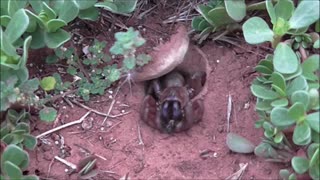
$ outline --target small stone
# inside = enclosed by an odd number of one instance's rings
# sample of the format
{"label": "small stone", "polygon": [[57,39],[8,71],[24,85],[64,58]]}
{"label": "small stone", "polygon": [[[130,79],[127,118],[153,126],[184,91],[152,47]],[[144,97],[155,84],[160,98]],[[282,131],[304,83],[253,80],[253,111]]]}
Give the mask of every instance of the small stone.
{"label": "small stone", "polygon": [[221,60],[216,60],[217,63],[221,62],[219,61]]}
{"label": "small stone", "polygon": [[246,104],[245,102],[244,109],[249,109],[250,105],[250,103],[248,101]]}
{"label": "small stone", "polygon": [[66,174],[69,170],[67,169],[65,169]]}
{"label": "small stone", "polygon": [[217,129],[218,132],[221,133],[224,131],[222,126],[219,126]]}

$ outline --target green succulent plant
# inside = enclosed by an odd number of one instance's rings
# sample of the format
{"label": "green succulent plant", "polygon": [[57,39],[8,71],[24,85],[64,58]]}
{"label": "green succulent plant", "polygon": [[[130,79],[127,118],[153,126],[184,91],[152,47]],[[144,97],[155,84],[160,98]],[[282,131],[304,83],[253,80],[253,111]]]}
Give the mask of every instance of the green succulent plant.
{"label": "green succulent plant", "polygon": [[1,128],[0,132],[1,136],[1,141],[8,145],[10,144],[14,144],[22,148],[25,147],[31,150],[32,150],[36,147],[37,142],[36,138],[31,135],[30,134],[30,129],[29,120],[30,116],[29,113],[25,112],[24,110],[19,113],[14,110],[10,109],[7,113],[5,119],[6,120],[1,123]]}
{"label": "green succulent plant", "polygon": [[23,175],[22,171],[26,169],[28,167],[29,163],[29,156],[27,152],[23,150],[19,147],[13,144],[9,144],[5,149],[1,156],[1,179],[11,179],[32,180],[36,180],[40,179],[37,176],[33,175]]}
{"label": "green succulent plant", "polygon": [[223,30],[225,31],[216,37],[226,34],[240,28],[239,23],[243,20],[247,13],[247,11],[253,10],[266,9],[265,4],[260,2],[248,5],[246,5],[244,0],[211,0],[207,5],[201,4],[196,8],[200,15],[193,18],[191,25],[194,30],[200,32],[200,34],[196,36],[196,40],[200,43],[207,38],[210,34]]}

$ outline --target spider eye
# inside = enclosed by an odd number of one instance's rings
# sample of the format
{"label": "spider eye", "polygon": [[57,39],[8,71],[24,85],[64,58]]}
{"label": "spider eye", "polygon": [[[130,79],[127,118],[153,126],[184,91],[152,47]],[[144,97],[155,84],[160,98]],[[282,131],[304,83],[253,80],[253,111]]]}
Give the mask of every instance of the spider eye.
{"label": "spider eye", "polygon": [[173,112],[172,117],[173,115],[172,119],[176,120],[180,120],[182,115],[181,108],[180,107],[180,103],[175,101],[174,103],[173,101]]}
{"label": "spider eye", "polygon": [[163,103],[165,104],[162,105],[161,112],[161,116],[165,119],[169,119],[169,112],[170,114],[169,109],[169,102],[167,101]]}

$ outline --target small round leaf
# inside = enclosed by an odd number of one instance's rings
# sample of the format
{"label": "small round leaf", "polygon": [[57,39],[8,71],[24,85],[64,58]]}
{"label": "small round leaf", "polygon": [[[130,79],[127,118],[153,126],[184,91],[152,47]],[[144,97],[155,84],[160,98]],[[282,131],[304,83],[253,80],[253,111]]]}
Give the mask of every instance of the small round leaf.
{"label": "small round leaf", "polygon": [[42,111],[41,109],[39,113],[40,117],[41,120],[46,122],[50,122],[54,121],[57,115],[57,111],[54,108],[50,107],[46,107],[42,109]]}

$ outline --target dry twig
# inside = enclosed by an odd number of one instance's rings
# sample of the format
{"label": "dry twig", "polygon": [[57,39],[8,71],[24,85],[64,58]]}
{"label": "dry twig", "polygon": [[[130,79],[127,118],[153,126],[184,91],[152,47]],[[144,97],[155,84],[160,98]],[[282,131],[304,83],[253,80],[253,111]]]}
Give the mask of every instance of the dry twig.
{"label": "dry twig", "polygon": [[37,139],[49,134],[50,134],[56,131],[60,130],[64,128],[66,128],[73,125],[82,123],[87,116],[92,112],[90,111],[87,112],[87,113],[78,120],[74,121],[71,122],[55,128],[45,132],[35,137],[37,138]]}

